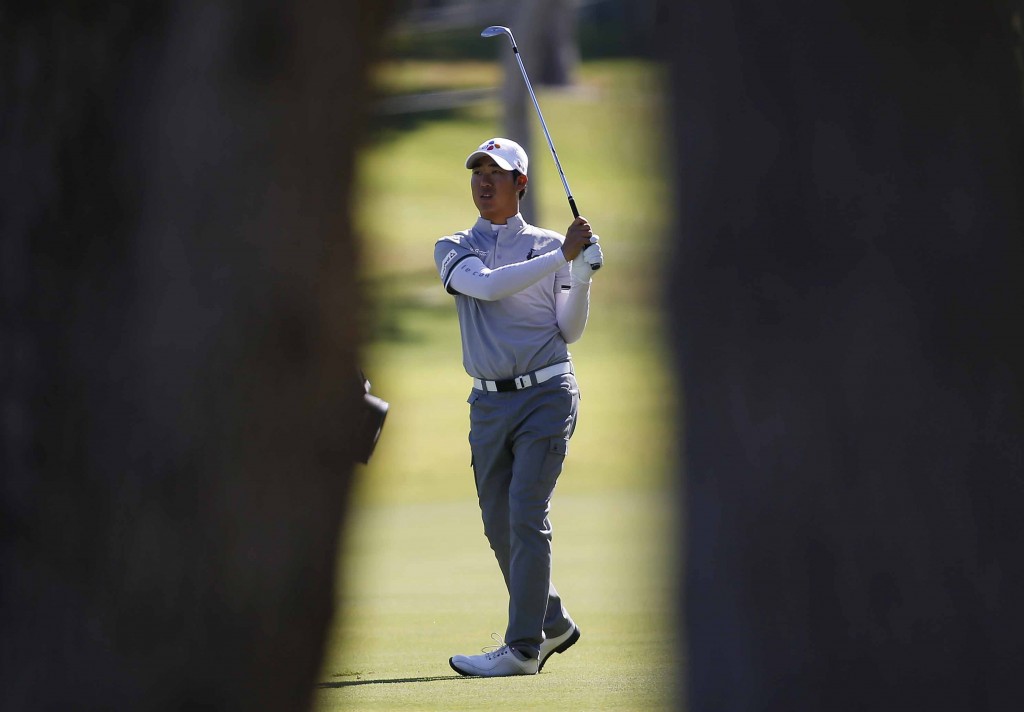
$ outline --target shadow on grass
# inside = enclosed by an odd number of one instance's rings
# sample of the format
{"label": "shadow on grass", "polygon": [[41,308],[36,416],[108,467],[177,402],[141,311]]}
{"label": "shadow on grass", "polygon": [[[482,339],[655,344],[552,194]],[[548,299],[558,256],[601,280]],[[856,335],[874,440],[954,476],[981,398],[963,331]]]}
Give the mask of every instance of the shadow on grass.
{"label": "shadow on grass", "polygon": [[460,675],[452,675],[424,677],[385,679],[364,679],[345,681],[318,683],[317,687],[321,689],[342,688],[354,686],[430,682],[470,679]]}

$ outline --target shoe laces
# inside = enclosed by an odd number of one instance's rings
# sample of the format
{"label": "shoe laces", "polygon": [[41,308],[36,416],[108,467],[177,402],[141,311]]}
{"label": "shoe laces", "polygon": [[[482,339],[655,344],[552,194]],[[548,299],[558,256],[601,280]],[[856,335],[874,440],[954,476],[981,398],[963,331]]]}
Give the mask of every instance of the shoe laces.
{"label": "shoe laces", "polygon": [[[480,650],[485,654],[487,660],[493,660],[498,657],[508,654],[514,653],[514,649],[503,640],[502,636],[496,633],[492,633],[491,637],[494,642],[494,645],[484,647]],[[518,660],[522,658],[513,655]]]}
{"label": "shoe laces", "polygon": [[502,649],[508,647],[504,641],[502,636],[497,633],[492,633],[491,638],[494,643],[494,645],[486,646],[480,651],[488,655],[488,659],[492,659],[502,652]]}

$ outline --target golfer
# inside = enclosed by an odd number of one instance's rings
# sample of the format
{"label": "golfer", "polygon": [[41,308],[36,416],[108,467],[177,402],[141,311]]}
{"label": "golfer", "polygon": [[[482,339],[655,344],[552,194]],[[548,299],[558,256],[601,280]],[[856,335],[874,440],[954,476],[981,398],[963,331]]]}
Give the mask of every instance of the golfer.
{"label": "golfer", "polygon": [[485,533],[509,592],[508,622],[503,643],[496,651],[475,655],[457,655],[448,660],[454,671],[467,676],[504,676],[537,674],[552,653],[562,653],[578,641],[581,632],[567,612],[551,580],[551,526],[548,519],[550,502],[576,421],[579,394],[567,345],[582,337],[588,318],[591,278],[603,255],[588,222],[579,216],[563,235],[527,224],[518,209],[527,186],[528,157],[520,145],[503,137],[483,142],[466,160],[473,200],[480,216],[472,228],[437,240],[434,257],[444,288],[455,297],[462,338],[463,364],[474,385],[469,397],[472,464]]}

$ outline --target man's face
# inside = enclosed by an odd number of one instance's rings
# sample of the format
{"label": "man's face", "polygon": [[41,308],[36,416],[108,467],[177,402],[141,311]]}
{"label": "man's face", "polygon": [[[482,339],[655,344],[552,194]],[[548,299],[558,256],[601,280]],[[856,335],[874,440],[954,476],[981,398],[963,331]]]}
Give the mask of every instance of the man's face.
{"label": "man's face", "polygon": [[481,216],[493,223],[504,224],[508,218],[517,214],[519,210],[518,193],[525,183],[525,176],[521,176],[522,185],[517,185],[512,172],[504,169],[497,165],[492,158],[481,157],[472,165],[471,188],[474,202]]}

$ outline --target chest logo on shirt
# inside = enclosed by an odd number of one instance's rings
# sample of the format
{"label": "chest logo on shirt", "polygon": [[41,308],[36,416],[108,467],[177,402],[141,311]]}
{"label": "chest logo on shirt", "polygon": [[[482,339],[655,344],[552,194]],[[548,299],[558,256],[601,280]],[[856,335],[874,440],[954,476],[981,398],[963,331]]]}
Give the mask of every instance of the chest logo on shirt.
{"label": "chest logo on shirt", "polygon": [[534,248],[531,248],[527,254],[526,256],[526,260],[528,260],[532,259],[537,256],[537,253]]}

